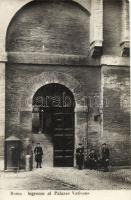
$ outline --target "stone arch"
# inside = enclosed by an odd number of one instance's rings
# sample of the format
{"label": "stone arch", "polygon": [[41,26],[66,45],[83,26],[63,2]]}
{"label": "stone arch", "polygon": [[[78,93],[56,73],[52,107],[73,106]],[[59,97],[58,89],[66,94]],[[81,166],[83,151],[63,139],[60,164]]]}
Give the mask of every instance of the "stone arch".
{"label": "stone arch", "polygon": [[[8,28],[10,23],[18,12],[25,6],[29,4],[35,0],[24,0],[22,1],[20,3],[20,1],[15,4],[14,9],[12,7],[12,13],[11,11],[10,15],[8,19],[8,21],[7,24],[8,22],[7,28]],[[85,0],[70,0],[70,2],[74,2],[75,3],[80,7],[84,9],[84,10],[88,12],[89,15],[91,11],[91,9],[90,2],[88,2]],[[60,0],[56,0],[58,1]]]}
{"label": "stone arch", "polygon": [[[1,41],[0,45],[0,49],[4,52],[3,53],[5,52],[6,36],[8,28],[13,18],[16,14],[19,11],[26,5],[29,3],[33,2],[33,0],[24,0],[20,1],[14,0],[16,1],[12,1],[11,4],[10,3],[10,1],[1,2],[0,7],[1,5],[1,10],[2,12],[0,14],[0,18],[1,30],[2,30],[0,34]],[[88,12],[90,13],[90,1],[88,2],[85,0],[71,0],[72,2],[76,2],[77,4],[83,8]],[[2,17],[5,15],[6,12],[6,17]],[[9,7],[9,3],[10,5]]]}
{"label": "stone arch", "polygon": [[[65,2],[67,1],[60,1],[60,3],[56,3],[55,1],[35,1],[27,4],[20,9],[15,15],[11,21],[8,27],[6,37],[6,52],[38,52],[53,54],[58,54],[81,55],[87,55],[89,51],[89,19],[90,21],[89,13],[82,7],[77,3],[73,1]],[[73,35],[76,34],[76,37]]]}
{"label": "stone arch", "polygon": [[[53,71],[49,71],[39,74],[41,75],[34,76],[26,83],[23,91],[21,95],[21,101],[19,113],[21,114],[23,112],[30,113],[27,121],[26,119],[27,127],[29,122],[30,126],[29,130],[26,131],[32,133],[32,99],[37,90],[43,86],[47,84],[54,83],[58,83],[65,86],[66,87],[71,91],[74,97],[75,103],[75,110],[74,108],[75,116],[75,129],[74,127],[75,135],[75,150],[80,141],[81,142],[82,142],[86,149],[87,145],[86,141],[87,135],[87,129],[88,125],[87,118],[88,108],[82,104],[82,99],[84,91],[80,83],[75,78],[68,74],[62,72]],[[74,167],[76,164],[75,157],[74,160]],[[25,134],[25,129],[24,132]]]}
{"label": "stone arch", "polygon": [[83,89],[78,81],[70,75],[62,72],[57,72],[55,71],[51,72],[47,71],[49,72],[44,72],[38,76],[33,76],[25,85],[23,93],[22,92],[21,97],[20,110],[26,110],[31,111],[32,109],[32,100],[33,96],[38,89],[43,86],[50,83],[58,83],[66,86],[73,94],[75,99],[76,105],[76,109],[80,108],[81,106],[81,98],[83,91]]}

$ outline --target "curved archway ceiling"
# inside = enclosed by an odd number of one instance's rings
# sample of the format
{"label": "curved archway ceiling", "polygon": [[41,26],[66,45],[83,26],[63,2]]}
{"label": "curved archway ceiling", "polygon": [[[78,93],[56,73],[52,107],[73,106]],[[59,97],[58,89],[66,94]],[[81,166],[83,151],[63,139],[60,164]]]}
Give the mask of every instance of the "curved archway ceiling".
{"label": "curved archway ceiling", "polygon": [[72,107],[72,109],[75,105],[75,102],[74,97],[72,93],[69,89],[62,85],[57,83],[51,83],[53,84],[48,84],[44,86],[43,86],[37,90],[33,97],[33,101],[32,102],[33,106],[53,107]]}

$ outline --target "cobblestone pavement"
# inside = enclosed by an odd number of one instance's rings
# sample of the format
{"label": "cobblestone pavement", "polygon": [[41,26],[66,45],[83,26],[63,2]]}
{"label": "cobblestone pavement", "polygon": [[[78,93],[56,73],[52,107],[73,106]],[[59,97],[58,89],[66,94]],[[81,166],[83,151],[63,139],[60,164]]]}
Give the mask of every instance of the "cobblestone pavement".
{"label": "cobblestone pavement", "polygon": [[131,169],[128,169],[114,170],[110,172],[105,173],[101,171],[97,171],[84,169],[85,170],[79,170],[75,168],[62,168],[44,167],[46,168],[38,169],[34,169],[33,171],[29,172],[18,172],[20,173],[4,172],[6,173],[1,172],[0,179],[0,189],[8,189],[15,190],[19,189],[30,190],[49,190],[78,190],[85,189],[89,190],[100,189],[131,189]]}
{"label": "cobblestone pavement", "polygon": [[65,183],[59,180],[53,180],[53,179],[34,172],[35,173],[29,172],[21,172],[17,174],[11,173],[2,174],[1,176],[0,183],[0,189],[5,190],[5,189],[14,190],[22,190],[20,189],[27,190],[61,190],[74,190],[78,188],[67,183]]}

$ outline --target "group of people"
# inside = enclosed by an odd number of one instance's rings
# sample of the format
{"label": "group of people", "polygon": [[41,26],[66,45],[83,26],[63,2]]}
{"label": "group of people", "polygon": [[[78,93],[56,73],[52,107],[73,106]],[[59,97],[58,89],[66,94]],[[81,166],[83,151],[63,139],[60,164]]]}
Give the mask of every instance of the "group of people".
{"label": "group of people", "polygon": [[[98,157],[98,156],[94,149],[91,149],[91,150],[88,156],[86,162],[87,160],[87,166],[90,170],[95,169],[103,168],[104,172],[109,171],[109,162],[110,154],[109,149],[106,144],[107,143],[103,143],[102,145],[101,152],[101,157]],[[79,146],[76,150],[76,163],[79,169],[82,169],[84,162],[84,147],[80,143]],[[37,145],[34,150],[36,164],[36,168],[40,168],[42,167],[41,163],[42,163],[43,150],[39,143],[37,143]]]}
{"label": "group of people", "polygon": [[[103,143],[102,145],[101,152],[101,156],[98,156],[98,155],[95,151],[94,149],[91,149],[86,161],[87,168],[91,169],[89,170],[96,169],[94,170],[101,168],[106,172],[109,171],[109,163],[110,153],[109,149],[106,144],[107,143]],[[84,161],[84,149],[82,145],[83,144],[79,144],[79,146],[76,150],[76,163],[79,169],[82,169]]]}

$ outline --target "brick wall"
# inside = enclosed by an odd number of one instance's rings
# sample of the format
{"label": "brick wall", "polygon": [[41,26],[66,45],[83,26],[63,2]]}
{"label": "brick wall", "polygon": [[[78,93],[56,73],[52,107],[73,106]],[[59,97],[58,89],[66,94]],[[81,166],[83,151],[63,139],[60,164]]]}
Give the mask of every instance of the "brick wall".
{"label": "brick wall", "polygon": [[[61,2],[57,4],[54,2],[41,2],[39,7],[38,2],[33,2],[29,6],[25,7],[15,16],[15,20],[9,26],[7,37],[7,50],[15,52],[36,52],[52,54],[66,54],[87,55],[89,50],[89,17],[88,13],[76,4],[69,2]],[[88,104],[88,113],[86,112],[77,111],[77,130],[75,130],[76,136],[81,140],[87,136],[88,148],[99,148],[102,142],[107,142],[111,150],[111,159],[113,164],[130,164],[130,154],[129,113],[129,104],[127,98],[129,99],[129,68],[125,67],[111,66],[103,67],[104,93],[104,101],[107,100],[107,104],[104,108],[103,113],[103,135],[101,135],[101,124],[99,119],[95,120],[99,112],[98,106]],[[40,63],[41,65],[34,64],[14,64],[7,63],[6,68],[6,137],[13,134],[18,136],[24,141],[24,137],[31,137],[31,111],[20,112],[21,106],[27,95],[32,90],[36,92],[33,88],[32,82],[29,81],[35,77],[40,78],[42,73],[55,71],[64,73],[69,75],[80,83],[81,87],[79,94],[78,104],[84,105],[83,97],[100,96],[101,86],[101,72],[97,62],[97,68],[95,63],[96,59],[92,58],[93,66],[81,66],[81,60],[79,60],[79,66],[66,66],[71,62],[62,63],[59,65],[50,65],[51,62],[47,63],[48,65],[42,65],[43,59]],[[104,54],[116,56],[120,56],[120,49],[121,15],[121,1],[117,0],[104,0],[104,44]],[[66,85],[66,81],[64,80],[64,76],[60,76],[59,80]],[[22,58],[19,62],[23,63],[23,60],[28,63],[28,56],[24,60],[24,54]],[[36,56],[31,59],[34,63],[38,63]],[[18,62],[12,58],[12,59],[8,62]],[[47,59],[49,61],[51,60],[51,56]]]}
{"label": "brick wall", "polygon": [[13,20],[9,27],[7,37],[7,51],[22,52],[39,52],[60,54],[83,54],[87,55],[89,48],[89,14],[83,9],[74,3],[64,2],[57,3],[53,2],[34,2],[26,6],[16,15],[15,20]]}
{"label": "brick wall", "polygon": [[[104,89],[103,87],[104,103],[103,116],[103,135],[101,135],[100,126],[99,120],[95,120],[95,116],[99,115],[99,111],[98,107],[92,104],[88,104],[89,108],[88,113],[84,112],[77,112],[77,130],[75,130],[76,138],[79,138],[80,141],[83,141],[83,137],[88,139],[87,142],[88,148],[94,148],[99,150],[102,142],[107,142],[111,150],[111,160],[112,164],[118,165],[122,164],[125,165],[130,164],[129,154],[130,144],[130,131],[129,108],[129,67],[113,67],[103,67]],[[26,137],[30,137],[31,131],[31,127],[25,127],[23,121],[21,124],[21,118],[25,113],[20,113],[19,111],[21,108],[21,98],[22,100],[26,99],[26,93],[25,89],[30,79],[39,75],[44,72],[50,72],[54,71],[63,72],[70,75],[78,81],[79,81],[82,89],[79,93],[79,102],[81,105],[84,103],[83,96],[87,97],[86,96],[90,97],[94,95],[100,95],[100,87],[101,81],[100,72],[100,68],[96,67],[76,67],[76,68],[69,66],[70,67],[37,65],[8,64],[6,67],[6,72],[7,76],[6,81],[6,137],[12,134],[16,134],[18,136],[22,139]],[[27,118],[29,121],[29,126],[31,126],[32,120],[31,114],[29,111]],[[32,89],[33,85],[28,85],[28,88]],[[95,79],[91,78],[95,75]]]}
{"label": "brick wall", "polygon": [[[91,95],[100,93],[100,68],[96,67],[76,67],[76,68],[69,66],[70,67],[64,66],[65,67],[59,66],[33,65],[7,64],[6,69],[6,137],[13,134],[21,138],[24,143],[24,138],[31,136],[31,128],[25,127],[27,126],[23,124],[28,121],[28,126],[32,126],[32,117],[27,115],[27,119],[22,120],[22,116],[28,113],[20,112],[22,103],[21,100],[25,101],[27,91],[25,91],[26,86],[28,85],[29,90],[32,90],[33,86],[31,82],[29,86],[29,80],[35,77],[40,76],[44,71],[49,73],[53,71],[62,72],[68,74],[74,78],[79,82],[81,86],[81,90],[79,92],[79,98],[78,102],[82,105],[84,105],[85,101],[83,101],[83,97],[87,97]],[[96,126],[99,126],[99,122],[94,122],[94,116],[96,112],[96,108],[91,108],[89,118],[86,112],[77,112],[77,130],[75,130],[76,137],[78,142],[81,141],[83,142],[83,137],[86,137],[88,132],[91,134],[95,132],[95,135],[97,135],[97,139],[100,133],[99,127],[96,131]],[[94,143],[91,139],[89,147],[96,146],[97,140]],[[87,119],[92,127],[87,131]],[[60,79],[63,85],[64,82],[63,77],[59,77],[59,81]],[[94,73],[96,78],[93,80]],[[66,85],[66,79],[65,81],[65,87]],[[28,114],[29,115],[32,113],[30,112]],[[34,95],[35,93],[37,91],[34,91]],[[44,81],[43,84],[44,86]]]}
{"label": "brick wall", "polygon": [[103,115],[104,115],[103,127],[104,131],[103,136],[104,134],[104,140],[108,142],[111,148],[112,153],[113,163],[118,164],[123,164],[127,165],[130,161],[129,156],[131,156],[130,153],[130,107],[129,109],[130,101],[130,85],[129,87],[130,79],[129,68],[127,67],[104,67],[103,73],[104,79],[104,91],[103,96],[104,94],[104,102],[108,102],[104,105]]}
{"label": "brick wall", "polygon": [[[100,68],[94,67],[93,68],[89,67],[78,67],[76,68],[72,67],[52,66],[36,65],[8,64],[6,67],[6,119],[11,119],[6,121],[7,134],[11,128],[11,126],[13,126],[17,125],[19,121],[19,117],[18,113],[20,109],[21,104],[22,106],[21,97],[24,101],[24,98],[26,98],[26,96],[22,97],[21,95],[26,95],[25,92],[25,88],[31,78],[38,76],[39,77],[40,76],[42,72],[53,71],[63,72],[67,74],[69,74],[78,81],[79,81],[82,89],[83,90],[79,92],[79,103],[83,104],[83,106],[85,102],[81,99],[85,96],[86,97],[100,92]],[[29,88],[32,89],[33,85],[28,85]],[[95,73],[96,78],[94,79],[92,78]],[[63,81],[62,78],[61,81]],[[34,93],[36,92],[35,90]]]}

